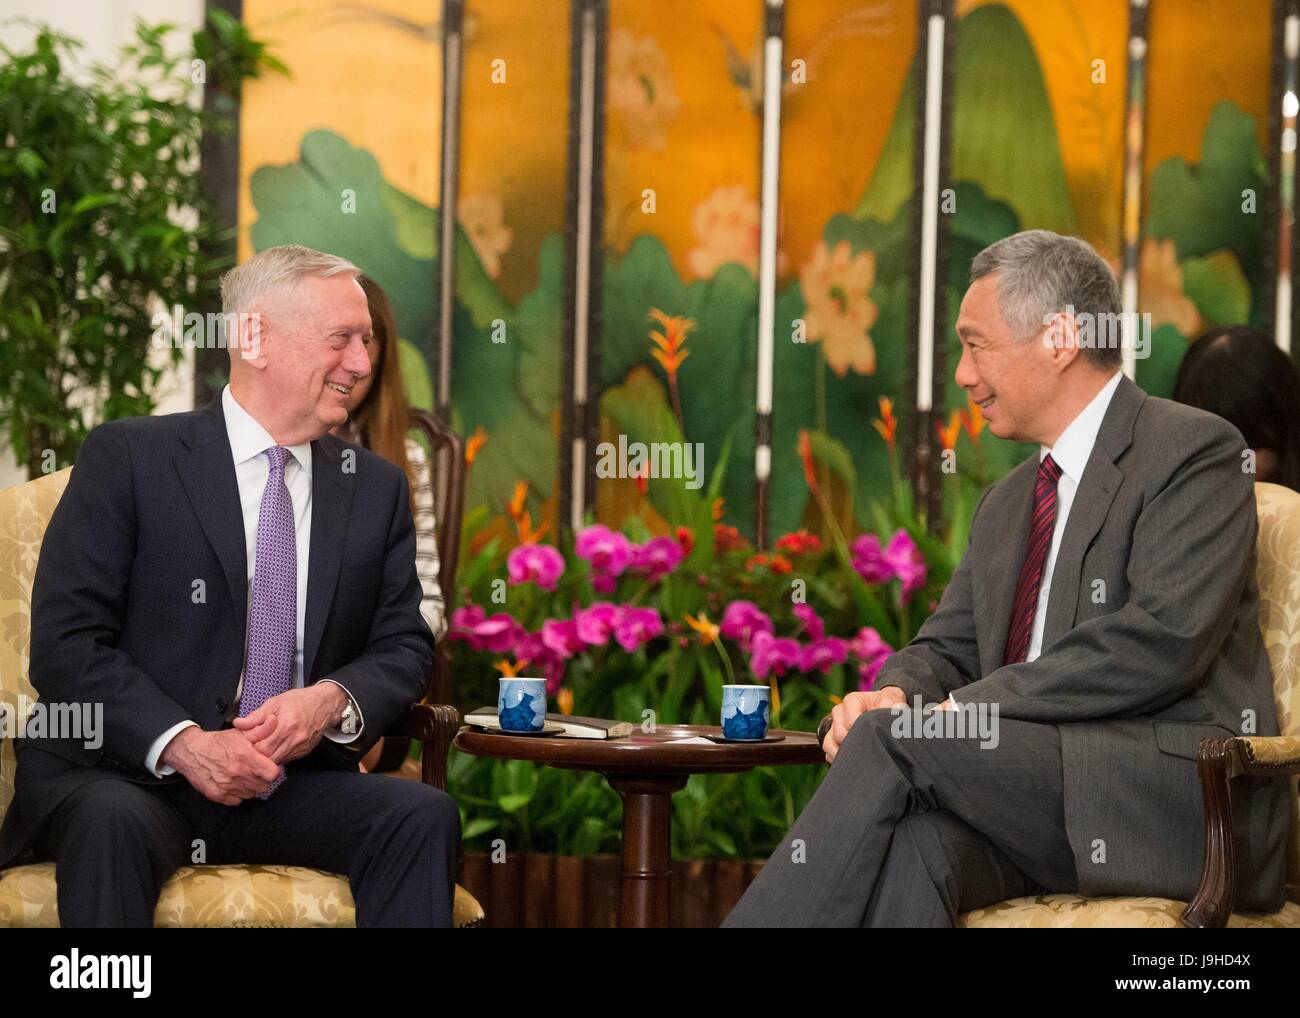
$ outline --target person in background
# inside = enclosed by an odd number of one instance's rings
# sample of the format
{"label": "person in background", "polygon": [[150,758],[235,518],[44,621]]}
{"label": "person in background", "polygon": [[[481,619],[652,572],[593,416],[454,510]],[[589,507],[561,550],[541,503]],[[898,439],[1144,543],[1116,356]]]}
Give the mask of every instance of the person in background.
{"label": "person in background", "polygon": [[[423,592],[420,610],[436,641],[441,641],[446,631],[445,604],[440,585],[430,460],[423,446],[410,437],[409,410],[401,373],[397,330],[391,305],[383,289],[364,274],[358,280],[367,298],[372,324],[372,337],[365,342],[372,366],[371,374],[353,386],[348,402],[348,421],[334,430],[337,435],[366,447],[404,470],[409,478],[416,537],[416,565]],[[395,770],[406,756],[409,739],[380,739],[363,758],[361,768],[366,771]]]}
{"label": "person in background", "polygon": [[1172,398],[1178,402],[1212,412],[1235,425],[1255,455],[1256,481],[1268,481],[1300,491],[1300,376],[1287,354],[1265,333],[1245,326],[1211,328],[1190,344],[1179,367]]}

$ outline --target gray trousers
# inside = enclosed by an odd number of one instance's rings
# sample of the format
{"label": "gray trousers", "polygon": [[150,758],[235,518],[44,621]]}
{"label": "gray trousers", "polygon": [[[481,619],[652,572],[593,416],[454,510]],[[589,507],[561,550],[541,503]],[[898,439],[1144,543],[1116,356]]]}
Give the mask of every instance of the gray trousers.
{"label": "gray trousers", "polygon": [[1060,740],[1056,726],[998,719],[996,748],[982,748],[979,736],[936,738],[899,737],[893,730],[907,720],[884,708],[866,712],[855,722],[817,792],[722,926],[727,927],[950,927],[960,912],[1021,895],[1073,892],[1077,886],[1075,863],[1065,828]]}

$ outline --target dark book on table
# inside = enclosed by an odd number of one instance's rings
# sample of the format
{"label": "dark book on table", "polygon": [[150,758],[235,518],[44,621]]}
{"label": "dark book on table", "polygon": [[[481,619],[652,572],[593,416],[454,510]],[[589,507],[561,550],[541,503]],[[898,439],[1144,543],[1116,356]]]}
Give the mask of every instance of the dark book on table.
{"label": "dark book on table", "polygon": [[[564,736],[573,738],[600,739],[620,738],[631,734],[634,726],[629,722],[552,713],[548,713],[545,717],[546,723],[557,725],[564,729]],[[464,723],[480,727],[499,727],[498,708],[490,706],[477,709],[464,716]]]}

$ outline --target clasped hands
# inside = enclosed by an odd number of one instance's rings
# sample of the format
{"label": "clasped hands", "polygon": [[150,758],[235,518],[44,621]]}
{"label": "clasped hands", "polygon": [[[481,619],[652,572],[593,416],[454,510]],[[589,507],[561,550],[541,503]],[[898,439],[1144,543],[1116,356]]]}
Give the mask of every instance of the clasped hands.
{"label": "clasped hands", "polygon": [[[832,726],[822,745],[827,763],[832,763],[841,744],[858,718],[868,710],[907,705],[906,697],[902,689],[896,686],[886,686],[879,690],[864,692],[853,692],[846,695],[841,703],[834,707],[831,714]],[[950,709],[947,700],[934,706],[940,710]]]}
{"label": "clasped hands", "polygon": [[230,806],[264,792],[284,764],[307,755],[316,747],[326,729],[337,725],[348,696],[337,683],[322,681],[306,688],[292,689],[270,698],[248,716],[234,718],[234,728],[209,733],[196,726],[186,727],[169,742],[160,758],[160,763],[174,767],[194,788],[211,801]]}

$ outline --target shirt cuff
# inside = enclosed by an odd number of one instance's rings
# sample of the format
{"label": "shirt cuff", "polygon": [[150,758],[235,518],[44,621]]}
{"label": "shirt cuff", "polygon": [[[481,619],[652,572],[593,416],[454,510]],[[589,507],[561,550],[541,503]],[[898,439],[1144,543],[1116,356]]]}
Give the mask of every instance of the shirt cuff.
{"label": "shirt cuff", "polygon": [[947,709],[953,710],[957,708],[956,702],[951,693],[946,701],[948,706]]}
{"label": "shirt cuff", "polygon": [[178,733],[188,727],[198,727],[196,722],[188,720],[179,723],[166,730],[160,737],[153,742],[145,758],[145,767],[148,772],[158,777],[163,777],[176,773],[175,768],[169,765],[164,765],[159,769],[159,759],[166,747]]}
{"label": "shirt cuff", "polygon": [[346,744],[356,741],[361,735],[364,729],[364,719],[359,706],[345,686],[333,679],[321,679],[322,682],[331,682],[343,690],[351,703],[358,722],[356,731],[352,734],[345,734],[340,727],[326,729],[322,734],[335,743]]}

